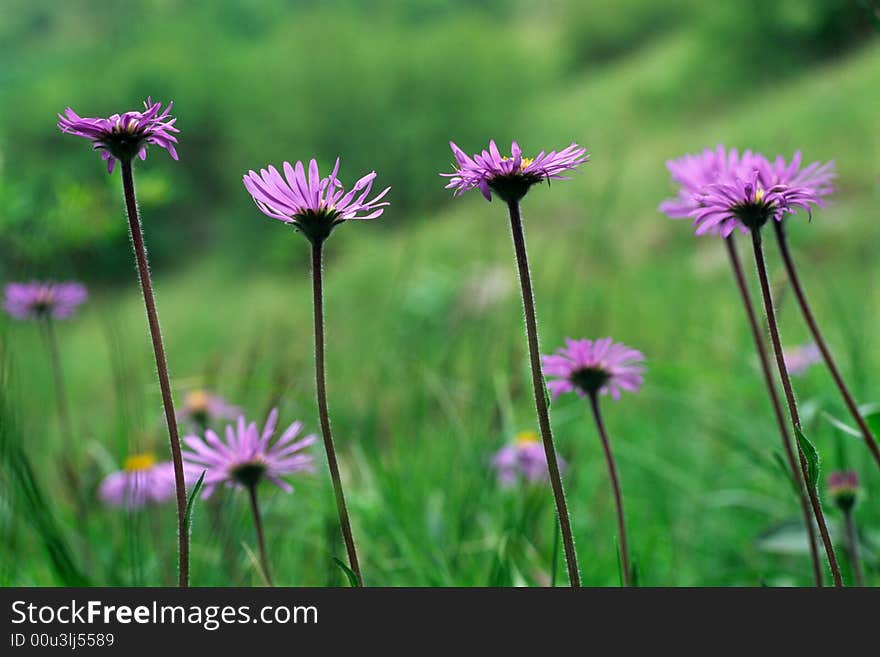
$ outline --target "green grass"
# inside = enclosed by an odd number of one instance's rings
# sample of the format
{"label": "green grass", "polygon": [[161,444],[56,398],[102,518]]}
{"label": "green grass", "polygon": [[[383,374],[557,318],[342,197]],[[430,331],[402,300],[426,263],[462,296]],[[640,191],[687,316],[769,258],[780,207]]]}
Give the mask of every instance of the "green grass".
{"label": "green grass", "polygon": [[[830,207],[792,222],[792,239],[808,292],[860,402],[880,401],[876,322],[880,310],[877,157],[880,48],[877,44],[778,80],[731,88],[723,97],[700,94],[700,80],[688,77],[701,46],[693,33],[679,30],[524,102],[500,139],[517,134],[524,149],[563,146],[573,139],[588,145],[593,159],[572,181],[533,190],[523,204],[544,352],[570,337],[611,335],[646,352],[650,364],[643,391],[603,406],[622,477],[632,551],[646,585],[810,584],[806,547],[779,530],[780,552],[761,549],[762,537],[798,518],[798,508],[773,460],[779,442],[721,244],[660,216],[655,207],[670,191],[664,160],[718,142],[786,153],[802,147],[807,159],[836,159],[841,188]],[[554,541],[553,506],[549,489],[500,489],[487,465],[492,453],[518,431],[534,428],[519,297],[504,207],[473,194],[438,211],[396,217],[399,230],[387,231],[378,222],[344,225],[327,245],[326,304],[330,408],[367,585],[517,585],[549,583]],[[242,203],[222,216],[265,231],[272,243],[242,252],[230,243],[170,275],[157,266],[155,283],[175,389],[208,384],[259,418],[277,398],[284,422],[300,418],[315,432],[310,293],[306,242]],[[132,450],[167,450],[142,308],[133,277],[97,294],[79,318],[59,330],[87,493]],[[58,437],[52,414],[49,368],[34,326],[8,324],[2,342],[12,370],[7,405],[15,408],[15,436],[5,436],[26,452],[78,570],[94,583],[152,585],[173,583],[175,520],[173,505],[133,515],[94,508],[79,522],[57,473]],[[618,584],[614,511],[598,441],[583,401],[565,397],[551,407],[559,451],[570,465],[565,479],[584,581],[588,585]],[[344,555],[322,458],[318,475],[298,478],[292,496],[264,487],[267,539],[277,583],[288,585],[343,585],[345,576],[332,561]],[[192,575],[194,585],[254,584],[261,581],[244,545],[255,546],[243,491],[226,490],[194,509]],[[63,584],[62,574],[47,556],[45,523],[35,523],[12,475],[7,474],[0,521],[9,540],[0,545],[4,585]],[[824,422],[820,411],[846,417],[829,377],[819,366],[796,383],[809,435],[823,456],[825,470],[855,466],[871,492],[880,478],[861,445]],[[806,336],[774,253],[771,271],[780,293],[782,331],[787,344],[802,343]],[[880,527],[880,508],[870,496],[857,512],[865,531]],[[868,581],[879,582],[877,555],[868,555]],[[142,170],[172,167],[156,152]]]}

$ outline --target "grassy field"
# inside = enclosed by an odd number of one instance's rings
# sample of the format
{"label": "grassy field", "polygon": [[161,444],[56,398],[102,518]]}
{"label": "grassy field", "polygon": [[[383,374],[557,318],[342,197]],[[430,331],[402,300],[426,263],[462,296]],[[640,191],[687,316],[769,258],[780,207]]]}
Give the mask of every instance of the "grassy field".
{"label": "grassy field", "polygon": [[[524,97],[492,136],[502,142],[515,136],[527,152],[583,143],[593,158],[571,181],[533,189],[523,204],[544,353],[571,337],[611,336],[645,352],[649,362],[643,391],[603,405],[622,477],[633,553],[644,585],[808,585],[811,572],[795,499],[773,460],[779,442],[722,245],[660,215],[655,207],[671,192],[664,160],[717,143],[837,161],[840,188],[829,207],[791,221],[791,235],[808,292],[860,403],[880,401],[878,331],[880,263],[877,258],[880,145],[880,47],[876,40],[837,58],[820,61],[769,82],[759,75],[719,91],[693,68],[705,46],[694,30],[668,30],[625,54]],[[326,302],[330,407],[367,585],[542,585],[566,579],[560,553],[555,557],[552,495],[543,486],[501,489],[488,465],[492,454],[519,431],[535,428],[517,284],[504,207],[473,194],[441,204],[388,211],[378,222],[343,225],[327,245]],[[59,437],[52,410],[50,370],[36,326],[3,320],[0,343],[9,372],[3,388],[4,489],[0,504],[0,584],[52,586],[80,574],[93,584],[150,585],[174,583],[175,523],[173,504],[133,514],[96,507],[94,486],[133,451],[167,449],[150,350],[134,275],[113,282],[100,284],[78,318],[58,328],[89,512],[79,518],[58,471]],[[215,210],[224,222],[261,235],[255,242],[225,241],[173,267],[153,269],[175,392],[208,385],[259,419],[276,403],[284,421],[301,418],[310,432],[318,429],[313,387],[310,285],[305,241],[259,214],[242,191],[234,206]],[[589,586],[618,584],[614,510],[599,443],[583,400],[563,397],[552,408],[584,579]],[[326,467],[317,447],[318,473],[297,478],[292,496],[264,487],[267,538],[278,584],[341,585],[344,579],[331,557],[343,555]],[[851,466],[859,472],[868,495],[856,512],[866,539],[864,554],[869,582],[880,583],[880,476],[860,442],[832,427],[823,413],[845,418],[845,410],[822,365],[795,381],[807,432],[822,454],[824,472]],[[251,520],[242,491],[224,490],[197,507],[193,531],[192,579],[195,585],[257,585]],[[769,257],[787,345],[808,340],[774,251]],[[28,457],[46,505],[40,507],[9,460]],[[407,175],[441,187],[451,155]],[[140,169],[167,172],[178,166],[157,150]],[[96,158],[82,151],[81,166],[99,168]],[[478,150],[483,141],[458,142],[468,151]],[[237,168],[222,185],[239,186]],[[380,172],[380,182],[395,185],[394,175]],[[836,526],[841,518],[828,503],[828,515]],[[343,161],[343,181],[356,177]],[[150,203],[143,208],[150,240]],[[123,221],[119,204],[105,209]]]}

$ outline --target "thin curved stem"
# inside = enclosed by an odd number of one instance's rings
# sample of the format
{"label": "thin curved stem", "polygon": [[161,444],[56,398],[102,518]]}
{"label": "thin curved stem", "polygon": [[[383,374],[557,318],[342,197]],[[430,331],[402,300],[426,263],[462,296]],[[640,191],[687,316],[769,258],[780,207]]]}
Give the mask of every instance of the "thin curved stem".
{"label": "thin curved stem", "polygon": [[619,538],[619,544],[621,563],[623,574],[623,584],[627,587],[631,586],[631,571],[628,547],[622,494],[616,465],[601,414],[597,395],[594,391],[589,396],[591,407],[594,419],[601,441],[606,461],[610,481],[615,501]]}
{"label": "thin curved stem", "polygon": [[559,468],[549,415],[545,385],[541,366],[536,314],[519,203],[515,201],[508,201],[511,229],[521,287],[534,396],[538,421],[544,448],[559,521],[570,583],[572,587],[580,587],[580,577],[569,515]]}
{"label": "thin curved stem", "polygon": [[312,259],[315,351],[316,369],[316,390],[321,430],[333,487],[341,529],[347,552],[350,567],[356,576],[359,585],[364,586],[340,475],[336,453],[331,431],[326,394],[325,367],[325,340],[324,336],[322,262],[323,244],[321,240],[312,242]]}
{"label": "thin curved stem", "polygon": [[796,458],[776,387],[774,383],[769,359],[756,314],[737,252],[733,234],[730,234],[725,241],[732,269],[748,320],[752,336],[758,356],[765,384],[773,409],[786,457],[796,489],[808,538],[815,583],[817,587],[823,587],[823,577],[814,528],[807,497],[804,491],[804,481]]}
{"label": "thin curved stem", "polygon": [[189,536],[186,529],[185,518],[187,498],[180,441],[164,347],[157,312],[140,219],[137,207],[131,161],[121,161],[123,187],[131,238],[146,310],[148,322],[156,364],[165,417],[168,430],[174,471],[178,519],[178,539],[179,555],[178,586],[186,588],[189,584]]}
{"label": "thin curved stem", "polygon": [[262,520],[257,497],[256,484],[247,486],[252,514],[254,519],[255,529],[258,543],[261,565],[264,575],[269,586],[274,586],[269,565],[268,555],[264,538]]}
{"label": "thin curved stem", "polygon": [[852,509],[851,508],[844,512],[847,537],[848,548],[851,566],[856,586],[861,587],[865,586],[861,565],[859,553],[858,534]]}
{"label": "thin curved stem", "polygon": [[789,246],[783,222],[773,222],[781,255],[793,290],[805,321],[818,348],[853,419],[857,424],[864,438],[866,445],[880,468],[880,449],[876,438],[858,408],[856,403],[839,370],[815,318],[796,270]]}
{"label": "thin curved stem", "polygon": [[[785,363],[781,343],[763,251],[760,229],[753,229],[751,233],[754,253],[771,340],[779,373],[786,399],[792,424],[796,433],[801,430],[800,420],[790,378]],[[802,475],[828,560],[835,587],[843,586],[838,562],[815,486],[809,480],[806,458],[798,443],[798,452]]]}

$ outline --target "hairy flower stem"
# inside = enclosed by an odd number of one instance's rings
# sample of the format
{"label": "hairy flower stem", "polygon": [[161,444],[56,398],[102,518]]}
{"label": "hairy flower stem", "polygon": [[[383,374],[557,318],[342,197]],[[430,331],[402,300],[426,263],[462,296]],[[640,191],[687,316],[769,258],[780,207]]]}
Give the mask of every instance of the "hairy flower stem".
{"label": "hairy flower stem", "polygon": [[851,508],[844,512],[847,538],[847,544],[851,566],[856,586],[861,587],[865,586],[859,555],[858,536],[853,511]]}
{"label": "hairy flower stem", "polygon": [[186,530],[185,517],[187,497],[179,435],[165,353],[156,307],[141,224],[137,206],[132,171],[132,164],[130,160],[121,162],[123,187],[131,238],[146,310],[168,431],[175,477],[176,496],[178,517],[178,545],[179,549],[178,586],[186,588],[189,584],[189,536]]}
{"label": "hairy flower stem", "polygon": [[536,315],[520,209],[518,201],[508,201],[511,229],[521,287],[534,396],[537,414],[559,521],[570,583],[572,587],[580,587],[580,577],[568,510],[558,464],[549,416],[545,384],[541,367]]}
{"label": "hairy flower stem", "polygon": [[323,240],[313,240],[312,245],[312,260],[316,382],[316,390],[321,430],[331,476],[339,519],[351,569],[354,573],[360,586],[363,586],[363,582],[341,480],[335,448],[331,432],[326,393],[325,368],[325,346],[323,312],[323,295],[322,264]]}
{"label": "hairy flower stem", "polygon": [[784,450],[795,486],[808,536],[814,579],[817,587],[823,587],[823,577],[814,528],[807,497],[804,491],[804,483],[794,451],[776,386],[774,382],[769,358],[756,314],[737,252],[733,235],[729,235],[725,241],[732,269],[748,320],[766,387],[774,412]]}
{"label": "hairy flower stem", "polygon": [[785,231],[784,222],[773,222],[779,247],[789,280],[796,297],[803,316],[841,395],[853,419],[857,424],[876,463],[880,468],[880,448],[876,439],[860,411],[840,372],[818,325],[798,276],[789,247]]}
{"label": "hairy flower stem", "polygon": [[623,585],[627,587],[631,586],[631,571],[627,539],[622,495],[616,465],[600,411],[597,393],[593,391],[589,396],[592,412],[601,441],[606,461],[610,481],[615,501],[618,528],[621,565],[623,572]]}
{"label": "hairy flower stem", "polygon": [[[754,228],[751,232],[755,259],[771,340],[780,377],[788,406],[790,417],[796,433],[802,429],[790,378],[785,364],[768,275],[764,258],[760,228]],[[814,482],[810,482],[805,454],[798,443],[798,452],[803,478],[829,563],[835,587],[842,587],[842,580],[838,563]]]}
{"label": "hairy flower stem", "polygon": [[257,497],[256,484],[247,486],[252,514],[254,519],[255,529],[257,538],[260,557],[261,567],[266,580],[269,586],[274,586],[269,565],[269,560],[264,537],[262,521]]}

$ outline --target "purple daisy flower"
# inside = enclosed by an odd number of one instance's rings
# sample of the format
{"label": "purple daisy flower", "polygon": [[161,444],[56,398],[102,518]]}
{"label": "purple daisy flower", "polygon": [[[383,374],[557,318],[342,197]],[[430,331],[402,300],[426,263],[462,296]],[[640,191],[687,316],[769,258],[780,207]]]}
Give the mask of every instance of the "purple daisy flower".
{"label": "purple daisy flower", "polygon": [[[499,482],[506,487],[514,486],[521,478],[530,484],[549,481],[549,475],[545,450],[537,433],[533,431],[523,431],[517,435],[514,443],[505,445],[496,453],[491,462],[492,467],[497,471]],[[564,471],[568,465],[559,457],[558,462],[560,471]]]}
{"label": "purple daisy flower", "polygon": [[814,364],[822,362],[822,354],[815,342],[784,350],[783,354],[786,367],[792,376],[802,376]]}
{"label": "purple daisy flower", "polygon": [[328,237],[333,228],[347,220],[359,219],[368,220],[381,216],[389,202],[380,202],[389,191],[388,187],[371,199],[367,199],[377,174],[373,171],[359,179],[347,193],[337,177],[340,161],[338,157],[330,176],[321,179],[316,159],[310,160],[307,174],[303,162],[297,161],[294,166],[287,162],[283,163],[284,178],[272,164],[258,173],[251,169],[243,178],[244,185],[259,209],[268,216],[292,225],[312,241],[322,241]]}
{"label": "purple daisy flower", "polygon": [[598,394],[610,394],[616,401],[620,398],[622,390],[637,392],[643,383],[644,363],[645,358],[642,353],[621,343],[614,343],[610,337],[593,341],[587,339],[577,340],[566,338],[566,347],[558,349],[556,354],[542,356],[545,374],[552,379],[547,382],[547,386],[553,395],[554,399],[565,393],[574,391],[582,397]]}
{"label": "purple daisy flower", "polygon": [[169,116],[174,102],[170,103],[161,114],[161,103],[153,103],[149,97],[144,103],[145,108],[144,112],[130,111],[120,114],[114,114],[107,118],[89,118],[79,117],[69,106],[63,115],[59,114],[58,128],[63,132],[91,140],[95,150],[100,150],[102,159],[107,161],[108,172],[112,173],[116,160],[129,161],[137,155],[142,160],[146,159],[147,145],[154,144],[167,150],[175,161],[179,158],[174,145],[178,141],[174,134],[180,132],[174,125],[176,119]]}
{"label": "purple daisy flower", "polygon": [[113,507],[141,508],[150,504],[161,504],[174,498],[175,490],[174,468],[171,462],[158,462],[151,453],[134,454],[126,460],[121,471],[112,473],[103,480],[99,488],[99,496],[104,503]]}
{"label": "purple daisy flower", "polygon": [[34,281],[27,283],[9,283],[5,287],[4,309],[13,317],[20,320],[49,318],[54,319],[66,319],[73,315],[77,307],[87,299],[88,295],[86,287],[80,283],[72,282],[59,283]]}
{"label": "purple daisy flower", "polygon": [[299,440],[295,440],[302,430],[302,422],[293,422],[273,444],[272,439],[277,426],[278,410],[274,408],[270,413],[261,433],[255,422],[247,423],[243,415],[239,417],[235,426],[227,425],[224,441],[211,429],[206,430],[204,438],[192,435],[183,440],[192,451],[184,452],[184,457],[191,467],[206,470],[204,482],[204,497],[209,496],[218,484],[254,488],[264,477],[289,494],[293,489],[282,477],[299,472],[313,472],[314,460],[311,455],[298,453],[316,441],[316,435],[309,435]]}
{"label": "purple daisy flower", "polygon": [[859,480],[857,474],[853,469],[846,471],[834,471],[829,474],[827,487],[829,495],[840,509],[846,512],[850,510],[854,506],[859,490]]}
{"label": "purple daisy flower", "polygon": [[181,421],[188,421],[202,427],[214,420],[233,420],[239,417],[242,413],[241,409],[228,403],[223,397],[203,389],[196,389],[188,392],[184,398],[183,404],[179,411],[179,417]]}
{"label": "purple daisy flower", "polygon": [[453,189],[456,196],[472,189],[479,189],[485,198],[491,202],[493,190],[506,202],[519,201],[531,186],[544,180],[567,179],[563,174],[588,161],[589,157],[585,149],[574,143],[561,151],[541,152],[533,158],[523,157],[521,149],[516,141],[512,142],[510,157],[501,155],[495,142],[490,140],[489,149],[470,157],[453,142],[449,142],[457,163],[454,173],[439,174],[450,179],[445,189]]}
{"label": "purple daisy flower", "polygon": [[681,185],[677,198],[668,200],[661,204],[660,210],[672,218],[692,217],[697,234],[719,234],[726,237],[738,229],[745,233],[759,228],[770,219],[781,221],[785,215],[803,209],[810,212],[813,205],[824,206],[823,197],[832,192],[833,162],[822,164],[816,161],[801,170],[802,155],[799,150],[788,164],[781,156],[772,163],[763,155],[746,150],[741,156],[736,149],[727,150],[721,145],[714,150],[708,149],[697,155],[689,155],[666,163],[674,181]]}

